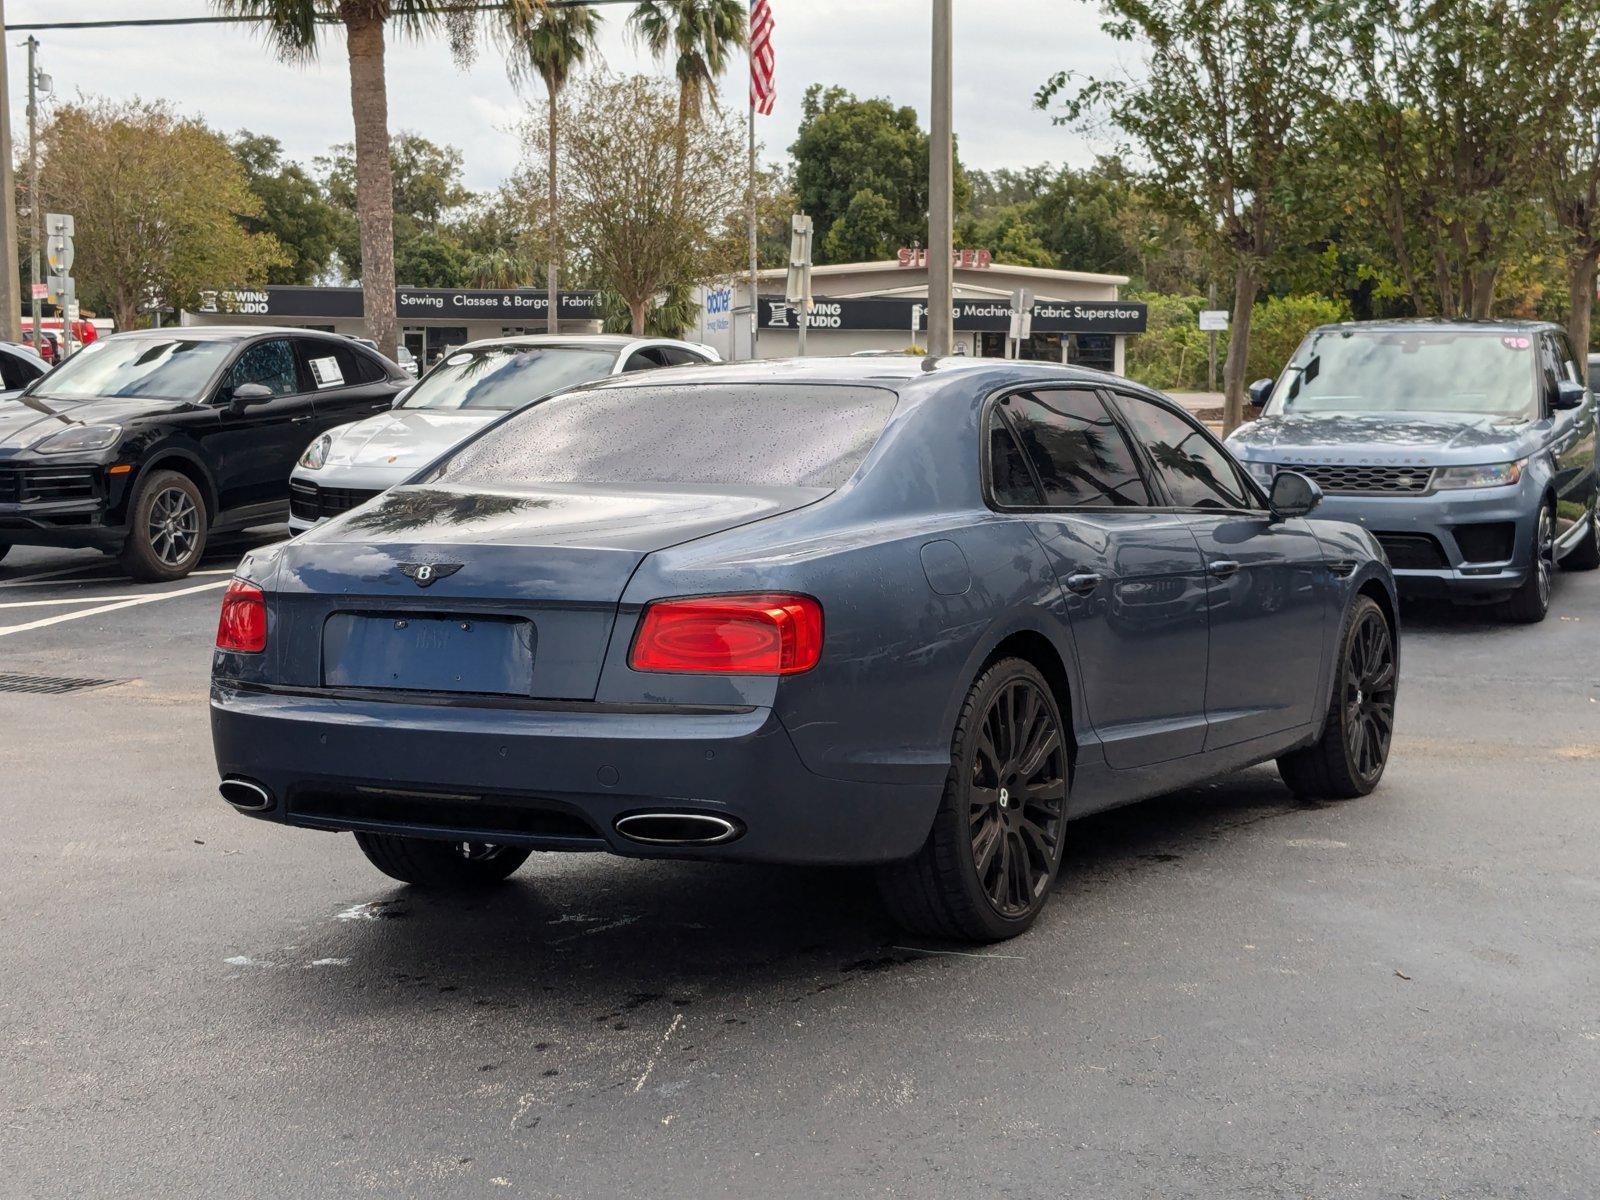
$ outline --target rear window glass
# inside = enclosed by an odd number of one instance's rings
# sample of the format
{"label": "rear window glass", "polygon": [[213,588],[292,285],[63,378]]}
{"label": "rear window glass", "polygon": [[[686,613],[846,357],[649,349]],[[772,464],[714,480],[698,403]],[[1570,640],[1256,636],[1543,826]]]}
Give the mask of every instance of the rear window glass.
{"label": "rear window glass", "polygon": [[896,403],[896,394],[876,387],[696,384],[611,388],[565,394],[526,408],[438,464],[426,481],[489,486],[586,483],[835,488],[847,481],[880,435]]}

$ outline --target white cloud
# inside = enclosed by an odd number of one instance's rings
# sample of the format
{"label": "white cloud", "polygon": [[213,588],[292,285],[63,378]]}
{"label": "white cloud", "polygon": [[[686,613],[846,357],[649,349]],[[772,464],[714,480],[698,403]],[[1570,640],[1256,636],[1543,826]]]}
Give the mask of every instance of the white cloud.
{"label": "white cloud", "polygon": [[[258,33],[240,25],[41,33],[41,66],[55,78],[57,97],[70,98],[80,91],[117,98],[163,98],[227,131],[245,128],[279,137],[291,155],[306,161],[352,136],[343,37],[332,28],[319,60],[303,66],[280,63]],[[1034,89],[1055,70],[1104,71],[1119,64],[1118,46],[1100,32],[1095,6],[1076,0],[959,0],[956,6],[956,127],[965,164],[985,168],[1049,161],[1086,162],[1097,147],[1093,139],[1055,126],[1031,105]],[[927,0],[774,0],[779,98],[775,114],[757,124],[768,158],[783,158],[795,135],[804,88],[813,81],[912,105],[926,123],[929,89]],[[388,72],[391,128],[412,130],[462,149],[469,187],[493,188],[510,172],[519,154],[512,128],[528,104],[509,83],[497,50],[485,45],[472,68],[458,70],[442,37],[392,44]],[[124,0],[86,0],[67,9],[56,0],[12,0],[7,12],[11,24],[116,15],[134,8]],[[623,71],[655,69],[624,31],[628,5],[608,6],[600,50],[608,68]],[[22,134],[26,88],[25,57],[13,43],[9,60],[13,126]],[[147,0],[136,7],[139,16],[193,16],[213,11],[204,0]],[[724,82],[725,99],[742,105],[747,84],[742,58]]]}

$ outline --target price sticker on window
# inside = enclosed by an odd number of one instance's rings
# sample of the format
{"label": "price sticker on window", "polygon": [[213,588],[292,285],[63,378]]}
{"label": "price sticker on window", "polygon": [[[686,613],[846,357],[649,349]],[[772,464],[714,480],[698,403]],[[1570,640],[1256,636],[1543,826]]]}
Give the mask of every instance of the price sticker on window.
{"label": "price sticker on window", "polygon": [[318,389],[341,386],[345,383],[337,358],[333,356],[310,359],[310,367]]}

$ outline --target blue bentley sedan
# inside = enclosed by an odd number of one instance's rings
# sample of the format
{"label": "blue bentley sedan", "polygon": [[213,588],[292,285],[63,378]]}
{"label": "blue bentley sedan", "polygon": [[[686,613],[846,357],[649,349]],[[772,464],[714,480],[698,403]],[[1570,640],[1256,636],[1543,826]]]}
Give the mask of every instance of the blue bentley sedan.
{"label": "blue bentley sedan", "polygon": [[377,868],[413,885],[470,886],[504,879],[536,849],[772,862],[877,864],[887,906],[906,927],[932,935],[995,940],[1026,930],[1051,893],[1070,819],[1268,760],[1300,795],[1354,798],[1377,786],[1390,748],[1400,649],[1391,571],[1368,531],[1306,518],[1321,494],[1303,475],[1280,472],[1269,495],[1181,408],[1116,376],[1028,362],[856,358],[680,368],[589,385],[509,415],[373,503],[245,559],[223,601],[213,668],[212,723],[223,797],[245,814],[312,829],[350,832]]}

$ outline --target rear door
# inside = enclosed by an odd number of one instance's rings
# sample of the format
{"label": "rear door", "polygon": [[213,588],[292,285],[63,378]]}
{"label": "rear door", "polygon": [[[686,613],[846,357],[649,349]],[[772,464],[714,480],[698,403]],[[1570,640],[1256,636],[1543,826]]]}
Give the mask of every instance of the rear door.
{"label": "rear door", "polygon": [[[312,391],[290,338],[274,337],[247,344],[224,377],[215,399],[220,418],[219,428],[207,442],[214,449],[217,484],[223,510],[234,510],[287,501],[289,473],[316,431]],[[273,395],[237,408],[233,404],[233,390],[246,383],[263,384]]]}
{"label": "rear door", "polygon": [[302,371],[312,386],[314,398],[314,434],[344,423],[359,420],[392,407],[397,388],[379,362],[356,346],[323,339],[301,338],[296,340]]}
{"label": "rear door", "polygon": [[1327,574],[1319,543],[1305,519],[1275,521],[1226,451],[1189,415],[1133,393],[1117,393],[1113,397],[1174,510],[1190,525],[1205,560],[1209,595],[1209,649],[1206,691],[1207,751],[1315,721],[1327,696],[1321,685]]}
{"label": "rear door", "polygon": [[1200,752],[1205,740],[1206,586],[1200,550],[1184,517],[1152,507],[1152,494],[1128,438],[1094,389],[1037,388],[1000,397],[988,413],[992,497],[998,508],[1026,512],[1063,589],[1077,651],[1088,718],[1102,740],[1108,765],[1118,769],[1135,768]]}

